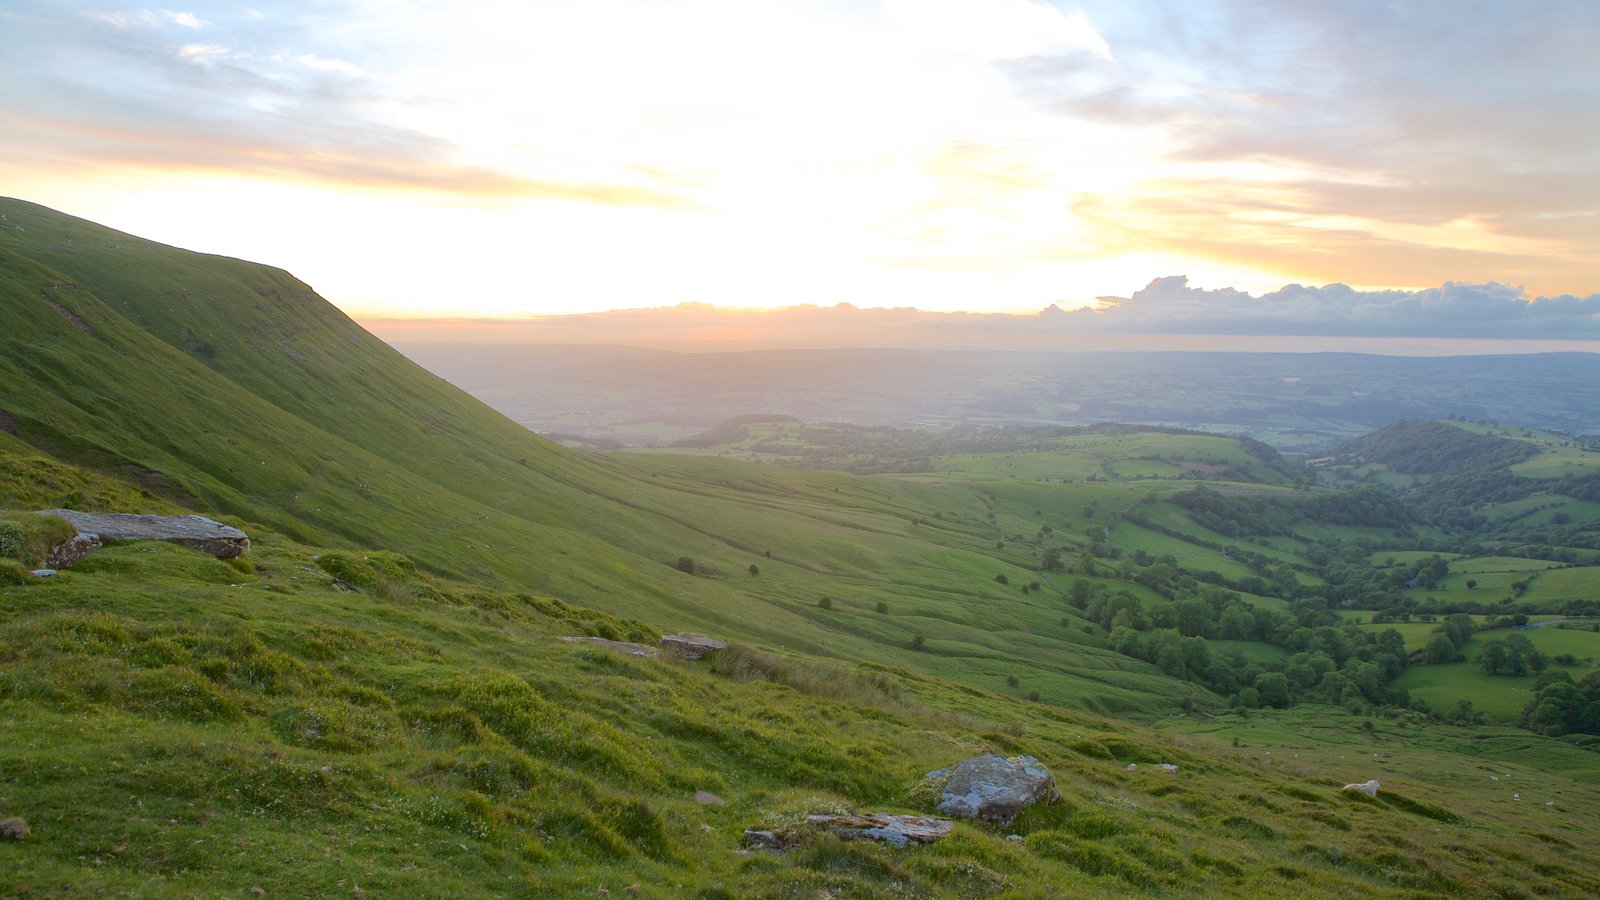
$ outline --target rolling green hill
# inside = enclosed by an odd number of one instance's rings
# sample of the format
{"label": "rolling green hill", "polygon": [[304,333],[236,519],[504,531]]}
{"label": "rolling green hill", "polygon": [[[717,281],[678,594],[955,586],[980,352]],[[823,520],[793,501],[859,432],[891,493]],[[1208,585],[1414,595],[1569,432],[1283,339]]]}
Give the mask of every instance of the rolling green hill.
{"label": "rolling green hill", "polygon": [[[866,477],[695,455],[577,453],[527,432],[399,356],[280,270],[167,248],[16,200],[0,200],[9,228],[0,232],[0,511],[54,508],[209,514],[251,532],[253,552],[232,563],[148,542],[109,547],[52,579],[30,578],[24,550],[0,564],[0,815],[28,818],[30,837],[0,844],[0,894],[251,894],[775,896],[1042,896],[1153,893],[1364,895],[1594,894],[1600,858],[1586,834],[1600,806],[1586,750],[1519,731],[1537,752],[1493,759],[1507,772],[1543,767],[1535,819],[1465,780],[1475,763],[1449,730],[1387,701],[1379,666],[1404,662],[1404,638],[1365,640],[1320,604],[1334,539],[1383,543],[1405,531],[1370,494],[1294,497],[1270,458],[1231,438],[1146,432],[1063,436],[1078,443],[986,453],[927,472]],[[844,808],[928,811],[914,788],[923,773],[983,750],[1036,756],[1057,774],[1066,802],[1026,813],[1011,829],[964,825],[936,846],[899,850],[814,836],[782,856],[742,850],[745,826],[797,827],[803,814]],[[562,636],[644,640],[690,628],[737,642],[702,664],[631,658]],[[1264,751],[1304,721],[1352,755],[1287,764]],[[1241,505],[1209,526],[1174,498],[1200,477]],[[1363,752],[1396,756],[1403,732],[1414,735],[1373,800],[1338,789],[1381,773]],[[1318,681],[1290,711],[1252,693],[1303,671]],[[1283,529],[1252,529],[1253,501],[1282,495]],[[1353,543],[1339,552],[1363,562],[1376,548]],[[1072,480],[1087,455],[1101,479]],[[726,805],[695,803],[696,789],[718,794]]]}

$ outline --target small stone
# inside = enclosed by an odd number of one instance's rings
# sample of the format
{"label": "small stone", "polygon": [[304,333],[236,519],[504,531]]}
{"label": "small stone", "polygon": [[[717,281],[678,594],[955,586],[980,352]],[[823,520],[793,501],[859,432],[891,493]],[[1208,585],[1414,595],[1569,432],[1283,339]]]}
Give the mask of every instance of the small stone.
{"label": "small stone", "polygon": [[32,569],[29,574],[34,577],[41,578],[49,578],[57,575],[57,570],[50,568]]}
{"label": "small stone", "polygon": [[747,828],[743,836],[747,847],[757,848],[778,851],[785,849],[789,842],[782,836],[773,830],[763,829]]}
{"label": "small stone", "polygon": [[254,886],[249,889],[249,893],[255,896],[265,896],[266,892],[265,890],[259,886]]}
{"label": "small stone", "polygon": [[29,825],[22,817],[10,817],[0,821],[0,839],[15,841],[21,841],[27,838],[30,833]]}
{"label": "small stone", "polygon": [[1125,771],[1132,772],[1137,770],[1137,763],[1130,763],[1125,767]]}
{"label": "small stone", "polygon": [[1020,835],[1016,834],[1008,834],[1005,839],[1009,842],[1023,842],[1024,838]]}
{"label": "small stone", "polygon": [[725,806],[725,801],[720,797],[712,793],[702,790],[697,790],[694,795],[694,801],[698,804],[702,805]]}

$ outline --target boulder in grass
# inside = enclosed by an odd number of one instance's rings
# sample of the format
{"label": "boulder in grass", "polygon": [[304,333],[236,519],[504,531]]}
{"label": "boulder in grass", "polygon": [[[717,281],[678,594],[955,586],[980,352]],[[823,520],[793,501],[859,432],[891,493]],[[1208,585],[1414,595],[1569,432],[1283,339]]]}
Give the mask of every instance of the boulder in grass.
{"label": "boulder in grass", "polygon": [[94,514],[62,509],[41,511],[43,515],[53,516],[69,522],[78,531],[75,536],[51,549],[45,561],[46,568],[68,568],[104,544],[129,541],[154,540],[177,543],[221,559],[237,558],[249,549],[250,541],[245,532],[201,516],[164,516],[120,513]]}
{"label": "boulder in grass", "polygon": [[963,761],[954,767],[929,773],[924,783],[938,792],[937,810],[951,816],[975,819],[1007,826],[1025,808],[1039,802],[1054,803],[1060,799],[1052,774],[1030,755],[1008,758],[993,754],[986,754]]}
{"label": "boulder in grass", "polygon": [[664,635],[658,640],[661,649],[687,660],[697,660],[714,651],[726,649],[727,643],[703,635],[688,633]]}

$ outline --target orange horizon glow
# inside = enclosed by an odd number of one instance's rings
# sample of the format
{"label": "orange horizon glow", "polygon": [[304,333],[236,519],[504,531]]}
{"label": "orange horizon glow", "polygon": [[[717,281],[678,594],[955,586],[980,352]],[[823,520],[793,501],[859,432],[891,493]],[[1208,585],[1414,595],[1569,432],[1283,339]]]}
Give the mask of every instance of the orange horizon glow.
{"label": "orange horizon glow", "polygon": [[[1291,283],[1421,291],[1449,281],[1519,285],[1529,298],[1600,291],[1600,200],[1586,97],[1600,84],[1600,67],[1552,52],[1485,60],[1481,46],[1517,40],[1492,16],[1467,23],[1440,9],[1448,34],[1422,19],[1375,20],[1338,10],[1258,10],[1248,32],[1223,0],[1203,0],[1184,12],[1182,27],[1207,39],[1173,47],[1158,36],[1175,25],[1156,4],[1027,0],[893,0],[755,5],[722,0],[430,4],[398,0],[377,17],[355,0],[334,0],[313,10],[246,9],[209,0],[175,11],[114,12],[80,1],[21,0],[1,16],[14,50],[0,65],[12,88],[0,102],[0,185],[6,193],[165,243],[284,267],[356,318],[511,318],[709,303],[725,310],[851,305],[981,314],[1079,308],[1179,273],[1199,287],[1263,294]],[[1567,34],[1557,8],[1518,9],[1531,34]],[[1404,50],[1426,36],[1437,72]],[[1530,78],[1521,66],[1550,66],[1552,77]]]}

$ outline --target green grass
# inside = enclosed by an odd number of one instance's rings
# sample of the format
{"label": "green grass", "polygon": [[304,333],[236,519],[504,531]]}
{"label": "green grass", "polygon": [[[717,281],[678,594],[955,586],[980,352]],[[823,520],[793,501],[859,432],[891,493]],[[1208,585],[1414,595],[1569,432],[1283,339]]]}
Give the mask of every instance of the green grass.
{"label": "green grass", "polygon": [[[165,248],[23,203],[0,201],[16,229],[0,232],[1,506],[206,513],[248,530],[256,544],[246,563],[231,564],[160,543],[110,547],[53,579],[0,585],[0,815],[26,816],[34,835],[0,847],[0,894],[351,895],[620,895],[636,885],[643,896],[1059,896],[1142,892],[1268,895],[1595,893],[1600,862],[1581,828],[1600,808],[1570,745],[1522,734],[1519,766],[1537,762],[1573,816],[1538,823],[1447,786],[1401,787],[1371,805],[1337,791],[1352,775],[1330,757],[1282,770],[1204,730],[1174,737],[1098,714],[1166,720],[1174,727],[1269,727],[1327,736],[1329,749],[1374,736],[1325,706],[1234,723],[1218,697],[1120,654],[1058,594],[1081,576],[1035,572],[1047,546],[1075,552],[1135,504],[1203,543],[1159,498],[1188,480],[1061,483],[1067,469],[1142,480],[1162,466],[1236,464],[1237,442],[1199,435],[1101,435],[1034,454],[1001,454],[929,475],[856,477],[688,455],[574,453],[529,434],[388,350],[282,271]],[[736,854],[745,826],[796,827],[805,813],[842,809],[927,810],[914,791],[923,774],[981,750],[1035,755],[1056,773],[1066,802],[1025,814],[1010,830],[963,825],[943,844],[899,851],[813,836],[787,855]],[[562,636],[644,640],[689,628],[738,642],[723,658],[695,664],[628,658]],[[1112,530],[1120,548],[1175,557],[1191,571],[1243,569],[1212,549],[1123,521]],[[1442,728],[1414,725],[1410,768],[1449,771],[1484,751]],[[1152,589],[1112,578],[1109,563],[1093,582],[1158,603]],[[1277,559],[1301,559],[1303,539],[1272,537]],[[1312,533],[1368,540],[1374,529],[1320,528]],[[726,807],[696,806],[697,788],[723,795]],[[1235,649],[1266,661],[1272,648],[1247,643]],[[1146,764],[1177,763],[1181,779]]]}
{"label": "green grass", "polygon": [[[0,884],[20,893],[261,890],[273,894],[379,893],[417,895],[569,894],[636,890],[647,896],[849,893],[865,896],[1034,896],[1033,887],[1069,885],[1089,895],[1208,886],[1207,893],[1245,896],[1287,890],[1326,896],[1403,888],[1479,892],[1528,876],[1567,893],[1594,890],[1592,850],[1580,839],[1595,791],[1557,775],[1538,782],[1561,805],[1533,824],[1461,784],[1392,780],[1395,767],[1431,773],[1490,761],[1431,746],[1396,747],[1380,729],[1381,767],[1344,765],[1335,748],[1366,757],[1354,720],[1337,712],[1298,713],[1298,740],[1317,734],[1319,759],[1265,762],[1252,731],[1241,751],[1209,732],[1177,737],[882,665],[848,665],[744,647],[700,663],[642,660],[555,639],[565,633],[639,628],[541,596],[518,596],[434,579],[380,557],[395,582],[353,594],[332,591],[315,550],[258,530],[253,576],[179,547],[144,543],[110,548],[53,581],[0,591],[0,713],[18,739],[0,745],[5,811],[30,819],[30,841],[0,846]],[[1010,830],[963,825],[943,844],[899,851],[816,836],[784,856],[736,855],[745,826],[793,827],[805,813],[845,809],[919,810],[914,789],[923,773],[982,749],[1035,755],[1055,772],[1065,802],[1025,813]],[[1337,789],[1353,770],[1393,783],[1377,803],[1358,802]],[[1367,866],[1372,834],[1408,834],[1383,867]],[[1507,833],[1534,827],[1557,843],[1528,840],[1508,859]],[[695,805],[695,789],[723,796],[724,807]],[[1484,849],[1482,856],[1442,852],[1461,840]],[[1169,722],[1178,731],[1233,718]],[[1153,762],[1179,764],[1178,777],[1159,772]],[[1514,775],[1528,763],[1490,763]]]}

